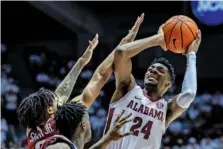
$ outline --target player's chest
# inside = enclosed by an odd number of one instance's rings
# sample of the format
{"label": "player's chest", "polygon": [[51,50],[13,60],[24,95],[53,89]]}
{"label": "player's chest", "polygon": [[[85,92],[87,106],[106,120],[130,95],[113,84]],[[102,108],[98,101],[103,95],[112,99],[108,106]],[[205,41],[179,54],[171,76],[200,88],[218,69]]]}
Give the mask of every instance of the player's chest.
{"label": "player's chest", "polygon": [[125,115],[132,113],[132,117],[133,121],[125,125],[125,126],[122,131],[124,132],[129,130],[133,132],[133,134],[134,140],[135,138],[135,137],[148,141],[151,133],[156,133],[156,135],[162,134],[163,130],[164,130],[166,113],[165,111],[164,104],[162,109],[161,107],[163,106],[158,105],[160,108],[157,107],[157,103],[155,102],[150,103],[142,100],[130,100],[129,102],[125,103],[126,104],[121,107],[118,107],[116,112],[116,116],[117,115],[123,110],[126,110]]}
{"label": "player's chest", "polygon": [[164,101],[160,101],[154,102],[148,101],[148,99],[142,98],[140,99],[134,99],[130,100],[123,105],[122,108],[125,109],[129,109],[127,110],[133,114],[133,115],[137,116],[137,115],[142,117],[145,118],[149,118],[153,120],[156,120],[163,121],[164,117],[166,113],[165,107],[165,103],[162,102]]}

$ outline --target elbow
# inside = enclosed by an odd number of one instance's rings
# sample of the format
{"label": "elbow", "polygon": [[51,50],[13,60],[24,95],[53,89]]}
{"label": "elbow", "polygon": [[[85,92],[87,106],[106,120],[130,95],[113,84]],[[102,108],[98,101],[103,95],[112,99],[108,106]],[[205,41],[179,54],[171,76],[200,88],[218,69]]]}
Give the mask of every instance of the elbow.
{"label": "elbow", "polygon": [[101,79],[103,82],[107,82],[107,81],[111,75],[112,73],[112,69],[110,70],[104,71],[100,71],[98,74],[98,75],[100,79],[99,80]]}
{"label": "elbow", "polygon": [[181,92],[178,98],[177,99],[177,104],[182,108],[187,109],[194,100],[196,95],[196,91],[190,90],[186,90],[188,91]]}
{"label": "elbow", "polygon": [[196,90],[187,90],[182,93],[182,94],[187,97],[191,99],[194,99],[196,95]]}
{"label": "elbow", "polygon": [[120,58],[124,58],[124,52],[125,54],[124,50],[125,51],[123,47],[122,46],[118,46],[115,51],[115,58],[118,58],[116,57]]}

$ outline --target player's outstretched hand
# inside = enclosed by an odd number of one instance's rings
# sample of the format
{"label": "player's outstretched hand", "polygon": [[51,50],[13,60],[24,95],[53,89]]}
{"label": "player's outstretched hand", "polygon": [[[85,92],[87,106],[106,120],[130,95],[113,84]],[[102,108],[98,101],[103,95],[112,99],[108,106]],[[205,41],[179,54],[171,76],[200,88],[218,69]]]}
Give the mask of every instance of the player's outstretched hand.
{"label": "player's outstretched hand", "polygon": [[164,51],[167,51],[168,50],[166,46],[164,34],[162,27],[163,29],[164,24],[163,24],[159,27],[158,34],[160,36],[159,40],[160,38],[159,43],[159,44]]}
{"label": "player's outstretched hand", "polygon": [[201,42],[201,32],[202,31],[198,30],[198,35],[196,39],[192,42],[188,49],[187,53],[186,53],[182,55],[186,55],[191,52],[195,52],[195,54],[198,50]]}
{"label": "player's outstretched hand", "polygon": [[99,37],[97,33],[92,41],[89,41],[89,45],[86,50],[84,54],[81,56],[81,61],[85,64],[83,65],[87,65],[91,59],[92,58],[93,50],[95,49],[99,42],[98,37]]}
{"label": "player's outstretched hand", "polygon": [[138,16],[136,21],[134,25],[126,36],[126,38],[125,36],[119,44],[119,46],[120,46],[127,43],[134,41],[137,34],[140,26],[142,23],[144,19],[145,14],[143,13],[142,12],[141,16]]}
{"label": "player's outstretched hand", "polygon": [[114,124],[114,126],[110,128],[108,132],[95,144],[91,147],[89,148],[92,149],[105,149],[107,145],[111,143],[113,141],[117,141],[124,137],[132,134],[132,132],[121,133],[120,131],[119,131],[122,126],[127,123],[133,120],[131,119],[130,118],[132,114],[131,112],[129,115],[128,115],[122,118],[123,115],[125,111],[123,110],[121,114],[119,114],[119,115],[115,121]]}
{"label": "player's outstretched hand", "polygon": [[115,121],[115,122],[114,126],[110,128],[106,135],[107,135],[108,139],[115,141],[119,140],[124,137],[132,134],[131,130],[130,132],[126,132],[122,134],[121,133],[120,131],[119,131],[122,126],[127,123],[132,121],[132,119],[128,119],[131,117],[132,113],[131,113],[128,115],[122,118],[123,115],[125,111],[123,110],[121,114],[119,115]]}

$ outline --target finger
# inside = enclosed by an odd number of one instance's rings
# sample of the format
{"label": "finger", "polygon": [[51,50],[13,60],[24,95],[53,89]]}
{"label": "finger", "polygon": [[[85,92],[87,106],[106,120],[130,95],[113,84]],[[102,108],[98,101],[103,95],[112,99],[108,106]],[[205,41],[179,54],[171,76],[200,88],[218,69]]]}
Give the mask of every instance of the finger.
{"label": "finger", "polygon": [[142,13],[140,17],[137,17],[137,19],[134,25],[131,30],[132,31],[137,31],[137,30],[143,21],[144,19],[144,13]]}
{"label": "finger", "polygon": [[141,23],[144,19],[144,14],[143,12],[140,17],[139,16],[136,23],[138,24]]}
{"label": "finger", "polygon": [[130,28],[132,29],[128,31],[135,31],[137,29],[137,25],[139,21],[139,17],[137,17],[137,19],[132,28]]}
{"label": "finger", "polygon": [[162,29],[164,25],[163,23],[160,27],[160,29]]}
{"label": "finger", "polygon": [[121,127],[125,124],[130,122],[134,120],[132,119],[128,119],[130,120],[125,120],[119,123],[119,127]]}
{"label": "finger", "polygon": [[133,134],[133,132],[127,132],[120,135],[121,138],[124,137],[128,136]]}
{"label": "finger", "polygon": [[143,12],[140,17],[140,23],[142,23],[144,19],[145,14]]}
{"label": "finger", "polygon": [[137,21],[134,26],[135,26],[134,31],[137,31],[142,22],[143,22],[144,18],[144,14],[143,12]]}
{"label": "finger", "polygon": [[96,42],[98,39],[98,35],[97,33],[92,41],[92,43],[96,43]]}
{"label": "finger", "polygon": [[125,110],[123,110],[121,114],[120,113],[115,121],[115,123],[118,122],[122,115],[124,114]]}
{"label": "finger", "polygon": [[124,121],[130,117],[131,117],[132,113],[130,113],[130,114],[120,120],[120,122]]}
{"label": "finger", "polygon": [[164,24],[162,24],[159,28],[158,33],[159,33],[164,30],[163,29]]}
{"label": "finger", "polygon": [[198,45],[201,41],[201,32],[202,31],[198,30],[198,36],[196,40],[196,41]]}
{"label": "finger", "polygon": [[99,42],[99,40],[96,40],[94,44],[94,50],[95,48],[98,44]]}
{"label": "finger", "polygon": [[92,48],[93,44],[92,45],[92,41],[89,40],[89,48]]}

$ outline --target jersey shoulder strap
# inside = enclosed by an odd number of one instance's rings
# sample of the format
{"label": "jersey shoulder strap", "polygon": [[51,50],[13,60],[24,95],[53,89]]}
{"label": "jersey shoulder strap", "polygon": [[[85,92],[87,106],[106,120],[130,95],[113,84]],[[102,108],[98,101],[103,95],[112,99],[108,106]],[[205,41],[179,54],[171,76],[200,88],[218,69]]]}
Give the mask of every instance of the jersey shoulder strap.
{"label": "jersey shoulder strap", "polygon": [[73,143],[68,139],[65,137],[61,135],[55,135],[53,136],[48,138],[45,142],[41,147],[41,149],[46,149],[48,146],[53,145],[57,143],[63,143],[67,144],[70,148],[71,149],[77,149]]}

